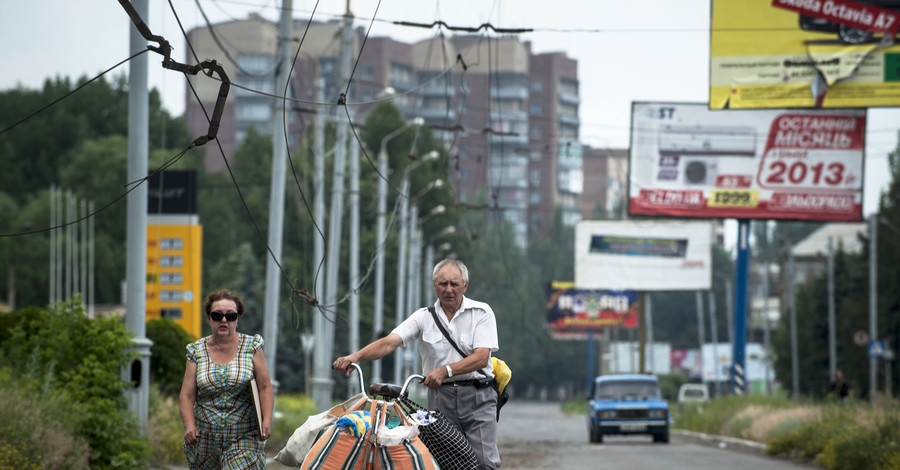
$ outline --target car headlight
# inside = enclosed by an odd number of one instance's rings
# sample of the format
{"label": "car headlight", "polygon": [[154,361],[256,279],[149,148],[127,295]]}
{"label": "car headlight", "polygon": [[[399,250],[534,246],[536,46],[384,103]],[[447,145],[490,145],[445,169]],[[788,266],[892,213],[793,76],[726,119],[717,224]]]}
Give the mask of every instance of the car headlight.
{"label": "car headlight", "polygon": [[649,417],[657,419],[666,418],[667,414],[666,410],[659,409],[657,410],[650,410],[649,413]]}
{"label": "car headlight", "polygon": [[614,419],[616,416],[616,411],[614,410],[606,410],[598,412],[598,417],[601,419]]}

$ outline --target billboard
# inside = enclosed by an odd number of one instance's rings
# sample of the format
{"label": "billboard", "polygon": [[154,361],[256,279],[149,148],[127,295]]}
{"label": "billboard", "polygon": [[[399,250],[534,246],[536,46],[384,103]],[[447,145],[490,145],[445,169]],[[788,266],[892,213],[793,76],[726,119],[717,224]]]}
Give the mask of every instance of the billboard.
{"label": "billboard", "polygon": [[712,224],[708,221],[667,221],[649,220],[645,221],[619,220],[600,221],[582,220],[576,224],[575,253],[575,288],[582,289],[635,290],[640,291],[709,289],[711,284],[711,256]]}
{"label": "billboard", "polygon": [[637,291],[626,290],[577,289],[574,282],[553,281],[549,284],[545,309],[547,313],[547,325],[555,338],[576,337],[588,331],[601,332],[604,327],[618,327],[630,329],[636,328],[638,323],[638,300]]}
{"label": "billboard", "polygon": [[765,110],[711,111],[702,103],[632,103],[632,129],[629,164],[629,214],[675,217],[759,219],[783,219],[856,222],[862,219],[862,202],[866,111],[862,109],[820,110]]}
{"label": "billboard", "polygon": [[147,272],[146,295],[146,319],[169,318],[181,326],[194,338],[200,338],[202,334],[203,312],[202,303],[204,299],[201,291],[202,255],[202,226],[195,224],[185,225],[148,223],[147,232]]}
{"label": "billboard", "polygon": [[900,16],[900,2],[888,0],[765,0],[751,1],[713,0],[710,42],[710,81],[709,108],[714,109],[785,108],[820,107],[830,108],[900,106],[900,47],[892,42]]}

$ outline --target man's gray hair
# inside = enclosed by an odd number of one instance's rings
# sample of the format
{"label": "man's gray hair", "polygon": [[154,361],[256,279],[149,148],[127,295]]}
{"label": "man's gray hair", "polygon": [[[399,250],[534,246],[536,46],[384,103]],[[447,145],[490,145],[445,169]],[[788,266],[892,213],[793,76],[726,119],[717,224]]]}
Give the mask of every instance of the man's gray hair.
{"label": "man's gray hair", "polygon": [[433,270],[432,281],[434,281],[439,270],[446,265],[451,264],[457,267],[460,271],[463,283],[468,283],[469,279],[468,270],[466,266],[462,261],[454,259],[444,259],[436,264]]}

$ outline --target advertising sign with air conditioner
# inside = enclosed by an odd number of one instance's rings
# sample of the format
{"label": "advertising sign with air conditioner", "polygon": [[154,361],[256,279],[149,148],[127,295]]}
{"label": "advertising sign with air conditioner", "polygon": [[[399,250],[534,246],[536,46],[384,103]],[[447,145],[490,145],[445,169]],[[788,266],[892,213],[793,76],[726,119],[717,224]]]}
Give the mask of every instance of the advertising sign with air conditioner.
{"label": "advertising sign with air conditioner", "polygon": [[640,291],[681,290],[705,290],[711,287],[711,249],[713,225],[708,221],[649,220],[583,220],[576,223],[575,247],[575,289],[635,290]]}
{"label": "advertising sign with air conditioner", "polygon": [[860,221],[862,217],[862,201],[866,113],[864,109],[818,110],[744,110],[712,111],[703,103],[636,103],[632,103],[632,130],[629,161],[629,214],[674,217],[760,219],[786,219],[820,221]]}

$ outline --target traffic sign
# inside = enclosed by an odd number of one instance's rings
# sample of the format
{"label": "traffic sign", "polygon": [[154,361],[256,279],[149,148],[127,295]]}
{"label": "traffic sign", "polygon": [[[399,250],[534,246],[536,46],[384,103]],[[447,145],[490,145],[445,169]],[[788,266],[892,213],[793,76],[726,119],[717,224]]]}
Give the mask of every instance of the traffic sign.
{"label": "traffic sign", "polygon": [[863,330],[859,330],[854,333],[853,337],[854,343],[858,346],[865,346],[869,340],[869,337],[867,332]]}
{"label": "traffic sign", "polygon": [[880,358],[884,356],[885,350],[885,345],[883,340],[870,340],[868,347],[868,358]]}

